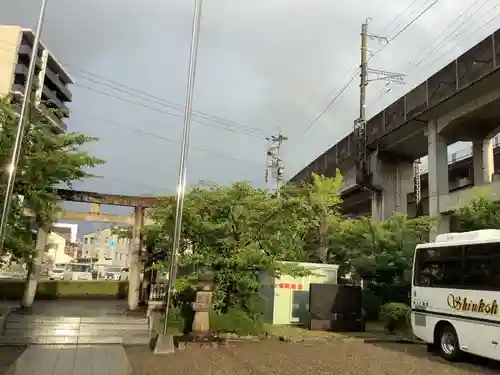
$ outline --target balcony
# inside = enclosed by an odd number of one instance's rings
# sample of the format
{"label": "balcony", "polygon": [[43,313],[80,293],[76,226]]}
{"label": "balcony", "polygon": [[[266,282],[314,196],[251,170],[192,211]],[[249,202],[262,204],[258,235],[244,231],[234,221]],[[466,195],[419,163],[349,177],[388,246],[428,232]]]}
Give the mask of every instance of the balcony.
{"label": "balcony", "polygon": [[490,183],[482,185],[477,187],[472,187],[464,189],[458,189],[454,191],[451,191],[447,194],[441,194],[439,198],[440,198],[440,213],[444,215],[451,213],[462,207],[466,205],[474,198],[478,196],[478,192],[475,188],[483,189],[490,194],[490,198],[495,201],[500,200],[500,181],[495,180]]}
{"label": "balcony", "polygon": [[44,84],[42,91],[43,95],[51,102],[60,110],[64,112],[63,113],[64,117],[69,117],[69,108],[61,101],[57,98],[56,94],[52,91],[45,85]]}
{"label": "balcony", "polygon": [[[72,102],[72,95],[67,86],[63,83],[59,77],[59,74],[55,73],[47,64],[45,76],[45,80],[48,78],[52,84],[54,84],[68,102]],[[29,62],[32,52],[32,48],[28,45],[22,44],[19,48],[18,54],[27,57]],[[26,65],[26,69],[25,70],[21,68],[24,72],[19,72],[19,74],[27,74],[28,70]],[[40,58],[38,58],[37,63],[37,67],[41,68]],[[23,66],[23,64],[18,64],[18,66]]]}
{"label": "balcony", "polygon": [[[42,103],[40,103],[37,108],[38,108],[39,112],[43,115],[49,120],[60,130],[59,133],[65,132],[67,130],[67,126],[62,119],[59,118],[53,111],[48,108]],[[12,89],[14,102],[13,103],[13,107],[19,114],[20,110],[20,104],[22,100],[24,92],[24,86],[18,84],[14,84]]]}

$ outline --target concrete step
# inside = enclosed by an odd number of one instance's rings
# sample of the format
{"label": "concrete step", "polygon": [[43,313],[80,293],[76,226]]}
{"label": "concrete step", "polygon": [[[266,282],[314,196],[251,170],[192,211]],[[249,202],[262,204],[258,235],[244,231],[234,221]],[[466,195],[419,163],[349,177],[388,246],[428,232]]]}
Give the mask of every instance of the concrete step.
{"label": "concrete step", "polygon": [[132,345],[149,345],[152,338],[149,334],[127,335],[77,335],[79,336],[46,335],[42,336],[38,335],[6,336],[0,336],[0,346],[19,345],[49,345],[94,344],[109,344]]}
{"label": "concrete step", "polygon": [[115,330],[138,331],[148,329],[149,324],[119,324],[121,323],[113,324],[103,323],[87,324],[52,323],[38,322],[11,322],[4,325],[4,330],[31,330],[35,331],[44,330],[69,330],[92,331]]}
{"label": "concrete step", "polygon": [[10,330],[8,329],[19,330],[29,330],[50,329],[59,329],[64,330],[79,329],[81,323],[69,323],[47,322],[9,322],[9,321],[4,324],[4,330]]}
{"label": "concrete step", "polygon": [[27,329],[7,329],[3,331],[3,336],[11,336],[11,337],[20,335],[27,336],[67,336],[92,335],[96,336],[105,335],[135,335],[146,334],[150,331],[146,327],[141,329],[131,330],[124,330],[115,328],[107,329],[86,330],[72,329],[60,329],[48,328],[31,330]]}
{"label": "concrete step", "polygon": [[29,315],[15,314],[9,314],[5,324],[18,323],[35,323],[58,324],[126,324],[135,325],[148,324],[149,319],[145,317],[141,318],[124,316],[117,316],[109,317],[105,316],[101,317],[64,317],[37,315]]}
{"label": "concrete step", "polygon": [[72,324],[78,324],[82,321],[80,317],[60,317],[54,316],[32,315],[27,315],[11,313],[7,318],[6,323],[8,324],[12,322],[29,322],[34,323],[38,322],[39,323],[43,322],[48,323],[58,323],[63,324],[61,323]]}

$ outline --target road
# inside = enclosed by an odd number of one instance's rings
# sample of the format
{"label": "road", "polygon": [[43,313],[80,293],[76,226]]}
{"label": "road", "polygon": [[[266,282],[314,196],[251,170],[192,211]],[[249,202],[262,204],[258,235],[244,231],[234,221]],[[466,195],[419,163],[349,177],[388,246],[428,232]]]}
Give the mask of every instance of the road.
{"label": "road", "polygon": [[381,374],[396,375],[406,374],[411,375],[465,375],[480,374],[484,375],[497,374],[500,369],[500,364],[476,359],[467,359],[466,363],[450,364],[427,353],[425,346],[409,344],[367,344],[357,341],[333,340],[328,342],[290,343],[274,341],[239,343],[232,344],[229,348],[214,349],[191,347],[170,356],[153,356],[147,348],[135,347],[126,348],[134,370],[134,375],[245,375],[253,374],[262,375],[280,374],[289,375],[355,375],[377,375]]}

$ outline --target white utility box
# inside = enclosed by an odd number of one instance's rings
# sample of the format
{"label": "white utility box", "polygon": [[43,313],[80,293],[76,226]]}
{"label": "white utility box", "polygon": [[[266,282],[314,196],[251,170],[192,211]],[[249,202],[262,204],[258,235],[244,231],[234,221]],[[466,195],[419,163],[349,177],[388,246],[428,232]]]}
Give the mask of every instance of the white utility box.
{"label": "white utility box", "polygon": [[304,268],[312,271],[311,275],[304,277],[294,277],[286,275],[277,278],[264,274],[261,275],[261,281],[263,285],[261,292],[265,303],[264,318],[266,322],[278,325],[307,324],[309,312],[309,285],[313,283],[330,284],[338,284],[338,265],[313,263],[295,263]]}

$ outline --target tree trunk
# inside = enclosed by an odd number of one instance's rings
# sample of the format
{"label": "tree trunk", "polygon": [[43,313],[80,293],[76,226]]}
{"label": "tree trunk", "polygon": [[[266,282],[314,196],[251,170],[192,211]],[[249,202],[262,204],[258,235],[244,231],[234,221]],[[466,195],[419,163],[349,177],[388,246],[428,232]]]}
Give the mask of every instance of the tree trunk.
{"label": "tree trunk", "polygon": [[321,262],[325,263],[327,259],[328,251],[327,240],[328,224],[325,219],[322,219],[319,226],[318,231],[319,242],[319,246],[316,251],[316,255]]}
{"label": "tree trunk", "polygon": [[38,231],[36,243],[36,257],[30,261],[28,265],[27,276],[23,297],[21,303],[21,308],[31,308],[34,302],[35,297],[39,279],[41,267],[50,230],[49,228],[44,229],[40,228]]}

